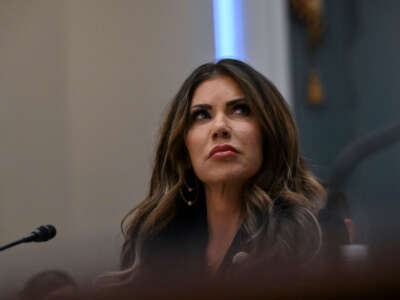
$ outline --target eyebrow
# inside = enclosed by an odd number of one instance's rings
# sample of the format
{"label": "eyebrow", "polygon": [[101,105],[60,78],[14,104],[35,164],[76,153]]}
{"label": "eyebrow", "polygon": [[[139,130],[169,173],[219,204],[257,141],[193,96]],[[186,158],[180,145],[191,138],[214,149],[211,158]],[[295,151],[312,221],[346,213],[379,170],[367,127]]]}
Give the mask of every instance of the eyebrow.
{"label": "eyebrow", "polygon": [[[235,99],[227,102],[226,105],[228,107],[229,107],[241,102],[245,102],[246,101],[245,98],[238,98],[240,99]],[[191,107],[191,109],[200,108],[208,110],[210,110],[212,109],[211,105],[207,104],[196,104]]]}

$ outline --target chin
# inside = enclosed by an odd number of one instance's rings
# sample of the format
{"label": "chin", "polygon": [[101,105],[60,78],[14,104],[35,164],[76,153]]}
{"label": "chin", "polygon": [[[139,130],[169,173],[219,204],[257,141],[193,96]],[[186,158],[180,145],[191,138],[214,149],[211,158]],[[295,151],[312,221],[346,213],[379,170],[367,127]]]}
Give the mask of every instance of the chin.
{"label": "chin", "polygon": [[251,178],[251,176],[252,175],[241,172],[218,172],[218,174],[212,174],[212,176],[208,176],[201,181],[205,182],[207,184],[223,184],[221,183],[230,184],[240,184],[245,182]]}

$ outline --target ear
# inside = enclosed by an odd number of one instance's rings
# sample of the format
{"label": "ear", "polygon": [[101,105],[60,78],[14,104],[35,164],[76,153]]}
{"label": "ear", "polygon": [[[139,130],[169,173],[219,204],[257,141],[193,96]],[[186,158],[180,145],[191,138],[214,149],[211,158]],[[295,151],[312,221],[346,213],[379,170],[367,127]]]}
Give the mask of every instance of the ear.
{"label": "ear", "polygon": [[348,233],[350,245],[351,244],[354,242],[355,238],[355,233],[354,224],[352,220],[353,219],[348,218],[344,218],[344,222],[346,226]]}

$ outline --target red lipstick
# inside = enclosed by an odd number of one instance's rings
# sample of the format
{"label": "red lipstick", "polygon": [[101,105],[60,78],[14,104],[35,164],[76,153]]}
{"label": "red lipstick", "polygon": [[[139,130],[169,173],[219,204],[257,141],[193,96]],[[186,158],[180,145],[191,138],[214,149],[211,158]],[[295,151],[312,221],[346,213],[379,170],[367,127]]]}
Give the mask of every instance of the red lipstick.
{"label": "red lipstick", "polygon": [[222,145],[217,145],[212,148],[209,154],[209,158],[223,158],[233,156],[235,156],[238,152],[233,146],[226,144]]}

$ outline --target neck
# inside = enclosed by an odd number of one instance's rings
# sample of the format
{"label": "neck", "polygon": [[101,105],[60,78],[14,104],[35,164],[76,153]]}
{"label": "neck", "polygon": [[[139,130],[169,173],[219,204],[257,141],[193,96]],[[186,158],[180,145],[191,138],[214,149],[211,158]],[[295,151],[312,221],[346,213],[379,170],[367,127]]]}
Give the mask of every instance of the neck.
{"label": "neck", "polygon": [[223,184],[218,185],[205,185],[205,192],[207,208],[207,215],[209,231],[209,240],[217,240],[224,236],[228,235],[235,234],[240,225],[241,219],[242,202],[241,195],[241,186],[230,186]]}
{"label": "neck", "polygon": [[207,210],[207,217],[209,233],[207,249],[207,263],[211,274],[215,274],[219,267],[237,232],[242,220],[241,209],[242,205],[241,188],[240,186],[231,186],[221,185],[215,186],[205,185],[205,190]]}

